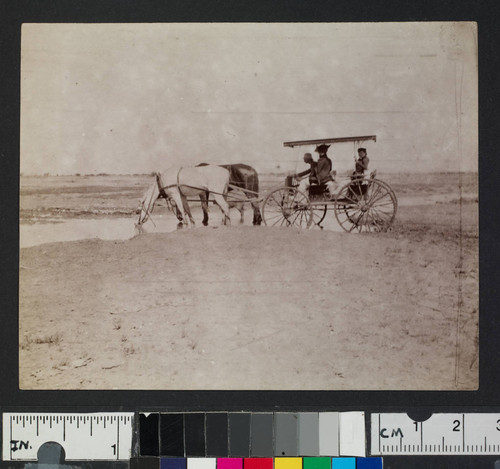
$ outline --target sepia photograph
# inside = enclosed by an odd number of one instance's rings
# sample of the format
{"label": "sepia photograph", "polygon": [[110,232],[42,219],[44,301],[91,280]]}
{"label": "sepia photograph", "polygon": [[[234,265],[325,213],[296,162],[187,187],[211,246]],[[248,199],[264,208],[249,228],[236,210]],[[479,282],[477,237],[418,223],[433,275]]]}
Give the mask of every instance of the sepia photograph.
{"label": "sepia photograph", "polygon": [[19,231],[19,389],[24,390],[312,390],[455,391],[479,389],[478,67],[477,26],[474,22],[356,23],[25,23],[21,35],[21,85]]}

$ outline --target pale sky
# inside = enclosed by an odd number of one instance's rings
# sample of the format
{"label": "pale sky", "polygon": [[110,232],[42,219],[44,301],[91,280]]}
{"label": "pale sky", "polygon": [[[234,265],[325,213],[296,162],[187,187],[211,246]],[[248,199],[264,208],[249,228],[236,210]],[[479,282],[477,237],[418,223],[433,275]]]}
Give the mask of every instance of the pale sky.
{"label": "pale sky", "polygon": [[[159,24],[25,24],[22,29],[21,112],[21,173],[30,174],[143,173],[160,170],[173,164],[188,165],[206,162],[222,164],[244,162],[261,171],[303,168],[302,155],[315,147],[283,148],[284,141],[377,134],[377,143],[366,142],[372,168],[381,171],[477,171],[478,147],[477,35],[475,23],[435,23],[401,23]],[[353,166],[354,144],[346,143],[332,145],[329,155],[340,172]]]}

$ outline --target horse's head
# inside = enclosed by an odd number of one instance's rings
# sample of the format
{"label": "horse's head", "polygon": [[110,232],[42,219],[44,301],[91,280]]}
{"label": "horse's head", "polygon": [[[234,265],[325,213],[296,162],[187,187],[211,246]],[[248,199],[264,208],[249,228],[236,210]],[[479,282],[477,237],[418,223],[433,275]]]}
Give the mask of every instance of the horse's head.
{"label": "horse's head", "polygon": [[136,210],[136,214],[139,215],[136,227],[141,227],[149,218],[152,211],[153,211],[154,205],[160,194],[157,181],[155,178],[155,181],[147,190],[139,201],[138,206]]}

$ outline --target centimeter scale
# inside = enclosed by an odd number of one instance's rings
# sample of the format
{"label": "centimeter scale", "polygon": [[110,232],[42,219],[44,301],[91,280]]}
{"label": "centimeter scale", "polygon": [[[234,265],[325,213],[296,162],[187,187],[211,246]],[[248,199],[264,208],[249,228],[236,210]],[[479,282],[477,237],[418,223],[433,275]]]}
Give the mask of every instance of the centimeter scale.
{"label": "centimeter scale", "polygon": [[371,414],[371,455],[491,455],[500,454],[500,414],[486,413],[457,413],[435,414],[423,422],[414,421],[406,414],[377,413],[379,414]]}

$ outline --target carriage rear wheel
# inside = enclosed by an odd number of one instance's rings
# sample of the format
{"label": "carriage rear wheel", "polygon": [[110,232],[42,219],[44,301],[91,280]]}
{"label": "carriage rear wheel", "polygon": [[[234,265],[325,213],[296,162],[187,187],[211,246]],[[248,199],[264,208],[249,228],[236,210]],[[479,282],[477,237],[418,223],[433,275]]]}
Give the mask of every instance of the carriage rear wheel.
{"label": "carriage rear wheel", "polygon": [[295,188],[289,187],[282,187],[271,192],[265,199],[262,206],[262,214],[264,222],[267,226],[292,226],[306,228],[310,227],[313,222],[313,211],[307,195]]}
{"label": "carriage rear wheel", "polygon": [[334,207],[335,215],[340,226],[347,232],[379,232],[388,230],[394,221],[397,209],[397,200],[395,194],[388,184],[376,179],[356,179],[344,186],[337,195]]}

